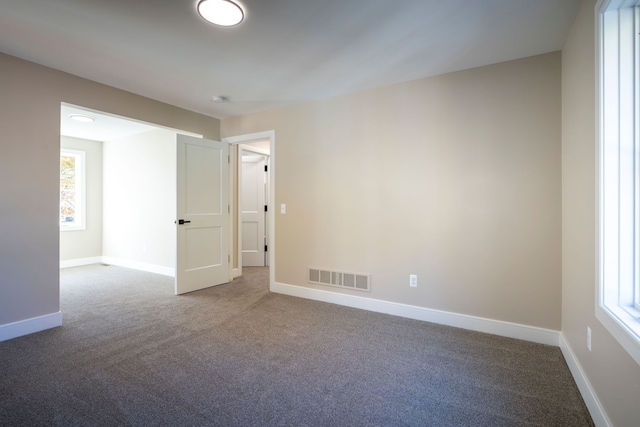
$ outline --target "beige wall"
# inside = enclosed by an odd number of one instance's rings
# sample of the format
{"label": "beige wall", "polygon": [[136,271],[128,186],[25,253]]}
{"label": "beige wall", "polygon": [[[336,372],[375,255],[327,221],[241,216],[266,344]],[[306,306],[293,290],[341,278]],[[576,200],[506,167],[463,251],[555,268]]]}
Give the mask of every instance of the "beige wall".
{"label": "beige wall", "polygon": [[[223,137],[276,129],[277,204],[288,203],[287,215],[277,214],[277,281],[304,287],[307,265],[372,273],[373,294],[353,294],[553,329],[561,329],[614,426],[636,425],[639,417],[640,368],[595,319],[595,195],[594,0],[585,0],[560,57],[558,52],[222,121]],[[220,121],[1,54],[0,56],[0,127],[3,131],[0,161],[0,247],[0,325],[58,311],[58,200],[59,112],[61,101],[205,135],[212,139],[220,139]],[[586,351],[586,327],[593,329],[593,352]],[[419,288],[409,289],[407,275],[419,275]]]}
{"label": "beige wall", "polygon": [[[313,287],[305,282],[307,266],[372,274],[371,295],[331,287],[327,290],[557,330],[561,324],[560,158],[561,58],[558,52],[489,66],[222,121],[222,137],[275,129],[276,135],[276,282]],[[408,288],[409,274],[418,274],[419,288]],[[287,215],[279,214],[279,204],[287,203]]]}
{"label": "beige wall", "polygon": [[219,139],[219,120],[60,72],[0,53],[0,128],[2,132],[0,163],[0,216],[4,224],[0,230],[0,325],[6,324],[59,311],[59,161],[60,139],[60,103],[65,102],[165,126],[201,134],[206,138]]}
{"label": "beige wall", "polygon": [[[563,218],[562,222],[563,250],[562,329],[564,337],[571,347],[614,426],[637,426],[640,418],[640,367],[595,318],[596,264],[596,148],[595,51],[594,0],[585,0],[564,47],[562,66],[563,127],[562,138]],[[592,328],[592,352],[586,349],[586,327]]]}
{"label": "beige wall", "polygon": [[64,261],[95,257],[101,257],[102,251],[102,142],[62,136],[60,140],[61,147],[84,151],[86,165],[85,174],[86,192],[86,228],[82,230],[60,231],[60,260]]}

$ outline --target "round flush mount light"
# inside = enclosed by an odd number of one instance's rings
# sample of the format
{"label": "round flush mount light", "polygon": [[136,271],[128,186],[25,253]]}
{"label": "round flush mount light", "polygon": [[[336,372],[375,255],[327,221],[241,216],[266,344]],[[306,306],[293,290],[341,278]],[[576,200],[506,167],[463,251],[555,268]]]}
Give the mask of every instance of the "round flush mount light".
{"label": "round flush mount light", "polygon": [[89,116],[77,114],[72,114],[68,116],[70,119],[81,122],[86,122],[86,123],[95,121],[95,118]]}
{"label": "round flush mount light", "polygon": [[238,4],[230,0],[201,0],[197,6],[198,13],[206,20],[211,23],[222,26],[235,26],[242,22],[244,18],[244,11]]}

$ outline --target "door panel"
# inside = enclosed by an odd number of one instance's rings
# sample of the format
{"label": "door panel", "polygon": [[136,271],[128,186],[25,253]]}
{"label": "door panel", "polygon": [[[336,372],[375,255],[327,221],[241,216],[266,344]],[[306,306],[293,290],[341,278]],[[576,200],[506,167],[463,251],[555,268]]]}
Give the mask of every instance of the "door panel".
{"label": "door panel", "polygon": [[[230,278],[229,257],[228,158],[228,144],[219,142],[178,135],[177,140],[177,222],[176,226],[177,252],[175,293],[181,294],[228,282]],[[180,225],[179,220],[185,222]]]}
{"label": "door panel", "polygon": [[222,243],[221,232],[221,228],[205,227],[201,228],[197,227],[193,227],[185,229],[186,236],[186,248],[187,252],[186,257],[187,264],[186,266],[187,270],[192,270],[214,266],[218,266],[223,264],[221,243]]}
{"label": "door panel", "polygon": [[198,214],[202,213],[213,214],[221,214],[222,209],[221,198],[221,181],[220,170],[211,165],[222,165],[221,156],[223,155],[222,150],[213,148],[208,146],[201,146],[190,143],[185,145],[185,160],[187,167],[185,171],[185,214]]}
{"label": "door panel", "polygon": [[253,155],[249,156],[242,156],[242,192],[241,196],[242,210],[242,266],[265,266],[265,208],[266,200],[265,195],[266,179],[266,174],[265,170],[266,160],[264,156]]}
{"label": "door panel", "polygon": [[259,226],[257,222],[243,221],[242,237],[243,235],[242,245],[243,251],[248,252],[253,252],[258,251],[260,243],[258,238],[259,234]]}

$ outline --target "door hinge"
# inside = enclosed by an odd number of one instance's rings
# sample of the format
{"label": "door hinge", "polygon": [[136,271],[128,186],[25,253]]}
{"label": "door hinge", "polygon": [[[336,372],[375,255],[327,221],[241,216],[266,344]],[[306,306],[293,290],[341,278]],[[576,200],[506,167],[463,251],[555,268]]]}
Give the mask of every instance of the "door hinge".
{"label": "door hinge", "polygon": [[264,167],[264,171],[267,172],[268,172],[268,167],[266,164]]}
{"label": "door hinge", "polygon": [[268,246],[266,244],[264,248],[265,252],[269,251],[268,250]]}
{"label": "door hinge", "polygon": [[228,155],[228,164],[230,164],[230,155]]}
{"label": "door hinge", "polygon": [[264,211],[267,212],[268,212],[268,207],[266,204],[264,207]]}

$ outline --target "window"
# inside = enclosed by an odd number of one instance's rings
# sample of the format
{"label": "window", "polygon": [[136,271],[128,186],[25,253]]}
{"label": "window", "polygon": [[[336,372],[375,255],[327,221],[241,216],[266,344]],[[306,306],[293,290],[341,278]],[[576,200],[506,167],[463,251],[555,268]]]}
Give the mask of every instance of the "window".
{"label": "window", "polygon": [[62,149],[60,156],[60,231],[81,230],[85,229],[85,181],[84,177],[85,157],[85,153],[81,151]]}
{"label": "window", "polygon": [[598,122],[599,196],[599,274],[596,310],[596,316],[640,365],[640,130],[640,9],[640,0],[601,0],[597,7],[598,38],[599,110]]}

